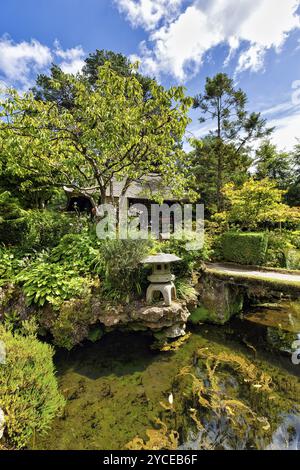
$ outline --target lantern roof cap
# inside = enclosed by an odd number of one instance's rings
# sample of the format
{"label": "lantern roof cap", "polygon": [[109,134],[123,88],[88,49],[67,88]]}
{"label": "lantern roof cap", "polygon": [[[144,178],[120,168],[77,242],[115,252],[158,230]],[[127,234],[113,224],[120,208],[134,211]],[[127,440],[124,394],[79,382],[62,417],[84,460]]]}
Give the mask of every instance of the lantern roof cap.
{"label": "lantern roof cap", "polygon": [[152,255],[147,257],[141,261],[144,264],[149,264],[166,263],[170,263],[174,262],[179,261],[182,259],[176,256],[177,255],[162,253],[157,253],[156,255]]}

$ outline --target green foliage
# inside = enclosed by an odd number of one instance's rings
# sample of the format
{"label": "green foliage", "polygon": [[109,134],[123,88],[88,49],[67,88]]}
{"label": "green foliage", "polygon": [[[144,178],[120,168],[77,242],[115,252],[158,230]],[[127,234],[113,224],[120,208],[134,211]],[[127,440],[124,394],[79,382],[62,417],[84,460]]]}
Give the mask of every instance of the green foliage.
{"label": "green foliage", "polygon": [[174,254],[181,258],[181,261],[174,263],[172,269],[177,277],[183,278],[191,274],[194,268],[202,261],[209,260],[211,253],[211,239],[210,235],[206,232],[204,239],[204,247],[200,250],[187,250],[187,243],[192,239],[188,235],[181,239],[177,239],[173,236],[170,237],[170,239],[163,242],[160,248],[161,251],[168,253]]}
{"label": "green foliage", "polygon": [[178,278],[180,279],[175,279],[175,284],[178,298],[182,299],[186,301],[196,301],[197,299],[197,293],[195,289],[192,284],[190,279]]}
{"label": "green foliage", "polygon": [[234,144],[220,143],[217,138],[210,135],[200,141],[196,140],[190,141],[193,149],[190,155],[192,170],[195,177],[195,189],[200,196],[200,200],[205,206],[206,214],[213,214],[217,211],[218,199],[217,193],[219,184],[217,167],[218,169],[218,158],[219,152],[222,156],[222,180],[223,184],[230,182],[241,184],[248,178],[248,170],[252,163],[249,151],[243,148],[237,152]]}
{"label": "green foliage", "polygon": [[289,221],[298,221],[300,216],[298,210],[291,208],[282,202],[284,192],[278,189],[275,182],[268,179],[257,181],[252,178],[243,184],[241,188],[237,188],[232,184],[228,184],[224,186],[223,191],[225,197],[228,202],[229,206],[227,211],[219,214],[219,220],[226,219],[229,224],[234,224],[238,225],[244,229],[252,230],[266,223],[283,223]]}
{"label": "green foliage", "polygon": [[300,269],[300,259],[299,255],[300,251],[300,231],[277,230],[268,233],[268,240],[269,238],[267,254],[266,265],[274,267],[284,268],[291,269]]}
{"label": "green foliage", "polygon": [[62,264],[49,263],[47,260],[37,259],[27,268],[19,273],[16,277],[16,282],[21,284],[24,292],[28,300],[29,305],[34,303],[39,306],[44,306],[48,301],[55,309],[59,307],[64,300],[68,300],[74,297],[80,297],[88,294],[92,283],[91,279],[79,276],[77,272]]}
{"label": "green foliage", "polygon": [[150,172],[154,171],[160,174],[163,180],[163,184],[171,186],[175,193],[182,196],[186,191],[190,177],[187,170],[178,171],[179,166],[186,168],[186,155],[182,149],[181,142],[189,120],[188,113],[192,100],[185,95],[183,87],[173,87],[167,90],[152,80],[150,85],[151,99],[145,100],[143,87],[133,72],[130,76],[121,76],[106,62],[98,71],[96,83],[93,88],[85,81],[75,76],[64,74],[59,79],[53,78],[50,85],[58,90],[64,88],[72,90],[73,108],[59,107],[56,102],[37,100],[32,93],[20,94],[15,90],[10,89],[0,101],[0,136],[2,151],[6,156],[8,169],[12,172],[30,180],[33,171],[40,179],[37,184],[42,183],[47,188],[67,186],[84,194],[94,192],[105,201],[107,191],[113,178],[127,178],[128,184]]}
{"label": "green foliage", "polygon": [[[36,85],[33,89],[34,94],[36,98],[45,101],[56,102],[59,107],[63,107],[70,110],[74,109],[75,91],[72,86],[65,82],[65,78],[66,74],[62,71],[60,67],[56,65],[52,65],[49,76],[41,73],[37,78]],[[133,74],[133,68],[128,58],[121,54],[110,51],[98,49],[92,53],[84,60],[85,64],[81,72],[77,76],[85,83],[89,85],[92,89],[97,85],[98,73],[99,67],[103,67],[107,61],[110,63],[113,70],[120,76],[129,77]],[[135,76],[143,87],[145,98],[149,96],[149,90],[152,79],[139,74],[135,72]],[[60,83],[60,88],[54,85],[58,82]]]}
{"label": "green foliage", "polygon": [[27,230],[27,225],[25,216],[26,212],[22,210],[18,201],[16,198],[11,197],[11,194],[7,191],[0,193],[0,243],[8,245],[14,245],[21,242],[24,238],[24,234]]}
{"label": "green foliage", "polygon": [[204,93],[197,95],[194,99],[194,108],[199,108],[201,112],[200,122],[212,121],[209,126],[215,130],[210,131],[208,142],[210,157],[208,166],[205,169],[205,155],[204,158],[204,167],[205,175],[208,175],[208,185],[203,187],[206,188],[212,184],[214,190],[212,195],[210,187],[208,190],[210,194],[210,205],[215,204],[218,211],[222,210],[223,206],[223,199],[222,188],[228,177],[232,168],[233,179],[229,179],[229,181],[234,181],[240,168],[245,175],[245,171],[249,165],[249,157],[247,157],[247,151],[246,146],[252,141],[270,134],[273,130],[266,128],[266,120],[262,118],[261,113],[248,113],[246,109],[247,99],[246,95],[242,90],[235,87],[234,80],[224,73],[219,73],[211,78],[207,76]]}
{"label": "green foliage", "polygon": [[92,321],[92,315],[89,295],[87,295],[85,299],[73,299],[67,302],[64,302],[51,328],[51,331],[55,345],[70,350],[89,336],[89,328]]}
{"label": "green foliage", "polygon": [[79,234],[69,234],[64,236],[59,243],[51,252],[50,256],[51,262],[72,266],[78,273],[83,274],[95,273],[96,274],[103,274],[104,268],[100,249],[102,244],[100,240],[88,233],[83,232]]}
{"label": "green foliage", "polygon": [[108,296],[117,299],[129,300],[129,298],[135,295],[141,295],[142,287],[146,282],[146,272],[144,267],[140,261],[149,254],[154,245],[151,240],[106,240],[101,247],[101,254],[105,268],[105,276],[103,282],[103,286],[104,290]]}
{"label": "green foliage", "polygon": [[30,249],[43,249],[49,247],[53,247],[57,245],[65,234],[72,232],[79,233],[85,226],[87,221],[83,218],[79,219],[69,214],[62,213],[57,211],[43,210],[31,210],[26,212],[26,217],[28,229],[28,233],[24,242],[25,248]]}
{"label": "green foliage", "polygon": [[16,252],[12,249],[8,249],[4,247],[0,248],[0,287],[6,284],[6,283],[13,282],[15,275],[19,273],[28,263],[29,261],[27,257],[19,258]]}
{"label": "green foliage", "polygon": [[26,446],[37,433],[43,433],[49,429],[51,422],[61,411],[64,405],[64,400],[58,390],[52,359],[54,352],[51,347],[38,341],[34,335],[24,336],[10,332],[0,325],[0,339],[4,342],[6,354],[6,362],[0,365],[0,407],[5,415],[4,448],[20,449]]}
{"label": "green foliage", "polygon": [[253,233],[231,232],[227,232],[222,237],[223,257],[225,261],[234,262],[239,264],[252,265],[264,265],[268,243],[268,237],[266,233]]}
{"label": "green foliage", "polygon": [[276,181],[280,189],[286,189],[292,181],[292,159],[290,154],[286,152],[279,152],[274,144],[272,144],[270,140],[264,140],[256,151],[255,154],[256,178],[261,179],[269,178]]}
{"label": "green foliage", "polygon": [[288,269],[295,270],[299,270],[300,268],[300,250],[290,249],[286,254],[286,266]]}
{"label": "green foliage", "polygon": [[292,206],[300,206],[300,140],[297,138],[297,143],[291,155],[292,161],[292,181],[289,187],[286,195],[286,199],[288,203]]}
{"label": "green foliage", "polygon": [[294,230],[296,231],[292,231],[286,232],[286,237],[287,235],[291,243],[296,249],[300,249],[300,230]]}
{"label": "green foliage", "polygon": [[289,234],[287,231],[274,231],[272,232],[268,232],[268,246],[266,260],[266,265],[269,266],[281,268],[287,268],[287,255],[289,251],[293,248]]}

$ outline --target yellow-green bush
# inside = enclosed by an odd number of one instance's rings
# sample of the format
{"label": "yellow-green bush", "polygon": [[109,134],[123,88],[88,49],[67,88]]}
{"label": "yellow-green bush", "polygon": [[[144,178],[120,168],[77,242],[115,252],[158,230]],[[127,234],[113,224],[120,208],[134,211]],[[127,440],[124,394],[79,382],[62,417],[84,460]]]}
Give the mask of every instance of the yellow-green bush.
{"label": "yellow-green bush", "polygon": [[24,235],[27,230],[27,224],[25,216],[26,212],[21,208],[19,203],[17,199],[12,197],[8,191],[0,192],[0,244],[14,245],[22,242],[24,238]]}
{"label": "yellow-green bush", "polygon": [[268,243],[268,237],[266,233],[235,232],[227,232],[222,237],[222,250],[223,258],[225,261],[248,265],[263,265],[265,261]]}
{"label": "yellow-green bush", "polygon": [[54,353],[52,347],[38,341],[34,335],[24,336],[8,331],[0,324],[0,339],[4,344],[6,355],[5,363],[0,364],[0,408],[4,411],[5,421],[4,435],[0,442],[0,447],[16,449],[24,448],[28,445],[35,434],[47,431],[51,422],[60,412],[64,405],[64,400],[58,390],[52,358]]}

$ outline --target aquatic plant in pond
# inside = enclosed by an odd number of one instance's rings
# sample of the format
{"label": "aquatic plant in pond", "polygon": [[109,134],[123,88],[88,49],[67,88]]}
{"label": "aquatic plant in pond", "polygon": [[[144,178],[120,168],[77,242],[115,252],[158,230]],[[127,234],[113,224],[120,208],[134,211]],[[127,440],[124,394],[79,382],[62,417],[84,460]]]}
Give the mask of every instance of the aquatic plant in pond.
{"label": "aquatic plant in pond", "polygon": [[[224,399],[241,401],[240,408],[227,404],[243,413],[258,430],[256,443],[252,432],[247,430],[247,420],[244,424],[243,436],[228,435],[229,426],[225,416],[218,419],[223,425],[217,431],[222,443],[230,438],[232,446],[236,448],[256,446],[261,449],[271,444],[273,434],[281,424],[284,415],[288,415],[300,402],[299,368],[294,366],[291,373],[283,368],[280,361],[274,363],[274,358],[258,351],[255,358],[253,351],[227,333],[229,328],[205,325],[194,331],[177,351],[154,352],[150,350],[151,339],[139,333],[112,333],[103,337],[100,342],[75,349],[67,356],[63,351],[59,352],[56,361],[59,372],[59,385],[67,401],[63,416],[55,420],[48,437],[37,439],[35,446],[40,449],[124,449],[126,445],[152,448],[160,443],[162,448],[173,446],[178,433],[178,446],[197,448],[199,432],[191,415],[190,408],[196,409],[192,391],[192,377],[179,375],[183,368],[190,367],[193,375],[205,383],[206,360],[215,361],[204,352],[208,351],[220,359],[229,358],[229,362],[221,362],[216,369],[215,376]],[[285,363],[289,367],[293,367],[288,357]],[[201,350],[204,358],[194,354]],[[171,393],[174,399],[172,404],[168,401]],[[245,383],[243,378],[252,380]]]}

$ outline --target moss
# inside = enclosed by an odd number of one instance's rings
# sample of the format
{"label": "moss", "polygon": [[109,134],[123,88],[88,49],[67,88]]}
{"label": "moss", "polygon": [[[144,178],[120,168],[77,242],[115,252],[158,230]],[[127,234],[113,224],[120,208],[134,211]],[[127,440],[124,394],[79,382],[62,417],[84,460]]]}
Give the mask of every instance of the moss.
{"label": "moss", "polygon": [[74,299],[63,303],[60,309],[59,313],[55,319],[51,328],[51,332],[53,335],[55,345],[71,350],[76,345],[83,341],[84,339],[88,338],[90,326],[93,322],[93,318],[91,308],[91,296],[89,296],[85,299]]}
{"label": "moss", "polygon": [[218,324],[224,324],[233,316],[237,314],[242,310],[244,297],[243,292],[239,287],[231,285],[227,283],[221,282],[211,277],[203,276],[200,280],[198,287],[199,297],[201,305],[194,311],[189,319],[192,323],[203,322],[210,322]]}
{"label": "moss", "polygon": [[88,340],[95,343],[96,342],[100,340],[104,334],[104,332],[102,328],[98,326],[91,329],[88,334]]}
{"label": "moss", "polygon": [[211,318],[211,314],[209,310],[202,306],[198,307],[191,313],[191,314],[188,320],[190,322],[194,324],[198,324],[202,322],[204,322],[210,319]]}
{"label": "moss", "polygon": [[299,297],[300,289],[300,281],[296,281],[276,279],[271,279],[264,276],[262,272],[254,275],[230,271],[229,273],[219,271],[218,269],[209,268],[207,272],[208,274],[212,275],[216,278],[226,280],[232,283],[240,284],[247,287],[247,284],[252,285],[264,287],[268,289],[272,289],[276,291],[280,290],[288,294],[298,294]]}

